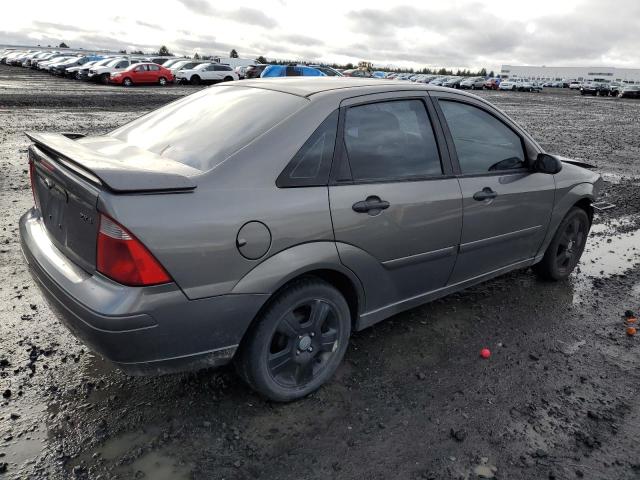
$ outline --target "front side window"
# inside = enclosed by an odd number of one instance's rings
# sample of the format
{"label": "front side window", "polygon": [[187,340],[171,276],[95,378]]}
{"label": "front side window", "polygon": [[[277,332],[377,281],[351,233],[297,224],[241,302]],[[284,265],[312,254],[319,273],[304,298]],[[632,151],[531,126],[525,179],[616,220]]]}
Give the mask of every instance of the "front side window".
{"label": "front side window", "polygon": [[345,119],[344,140],[353,180],[360,181],[398,180],[442,174],[442,168],[435,136],[424,103],[418,99],[412,100],[389,101],[352,107],[347,110]]}
{"label": "front side window", "polygon": [[471,105],[454,101],[440,100],[439,102],[452,136],[461,170],[463,174],[477,174],[504,170],[517,169],[526,167],[525,156],[521,139],[517,134],[501,121],[482,109]]}

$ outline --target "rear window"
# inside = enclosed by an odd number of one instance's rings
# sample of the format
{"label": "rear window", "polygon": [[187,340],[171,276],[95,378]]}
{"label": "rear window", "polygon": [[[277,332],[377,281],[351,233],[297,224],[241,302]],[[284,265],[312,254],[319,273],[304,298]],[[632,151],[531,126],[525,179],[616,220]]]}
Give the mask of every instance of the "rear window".
{"label": "rear window", "polygon": [[307,101],[301,97],[269,90],[231,86],[215,86],[201,91],[160,108],[113,131],[108,134],[122,141],[200,170],[207,171],[215,167],[236,151],[250,142],[305,105]]}

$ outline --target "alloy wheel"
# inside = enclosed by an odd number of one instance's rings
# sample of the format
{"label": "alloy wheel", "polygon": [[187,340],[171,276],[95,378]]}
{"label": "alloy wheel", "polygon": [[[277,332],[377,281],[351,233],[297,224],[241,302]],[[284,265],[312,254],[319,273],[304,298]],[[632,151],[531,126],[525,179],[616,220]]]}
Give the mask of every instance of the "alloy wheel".
{"label": "alloy wheel", "polygon": [[302,387],[308,384],[321,373],[337,350],[340,324],[336,307],[324,300],[316,299],[309,299],[298,304],[281,317],[273,334],[268,352],[268,370],[274,381],[284,387]]}
{"label": "alloy wheel", "polygon": [[556,254],[556,263],[558,270],[563,271],[573,268],[581,255],[586,239],[586,226],[581,222],[579,218],[573,218],[566,226],[565,230],[562,235],[558,244],[558,248]]}

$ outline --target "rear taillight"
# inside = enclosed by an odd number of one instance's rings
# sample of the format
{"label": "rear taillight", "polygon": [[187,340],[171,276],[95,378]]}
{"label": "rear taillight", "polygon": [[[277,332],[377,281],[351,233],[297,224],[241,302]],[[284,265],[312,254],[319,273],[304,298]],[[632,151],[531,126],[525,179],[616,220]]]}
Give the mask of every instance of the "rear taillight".
{"label": "rear taillight", "polygon": [[171,278],[165,270],[144,245],[122,226],[112,219],[101,214],[97,245],[97,271],[122,284],[133,286],[142,286],[155,285],[170,282]]}
{"label": "rear taillight", "polygon": [[36,188],[36,172],[35,165],[33,161],[29,161],[29,171],[30,181],[34,202],[36,208],[40,209],[40,205]]}

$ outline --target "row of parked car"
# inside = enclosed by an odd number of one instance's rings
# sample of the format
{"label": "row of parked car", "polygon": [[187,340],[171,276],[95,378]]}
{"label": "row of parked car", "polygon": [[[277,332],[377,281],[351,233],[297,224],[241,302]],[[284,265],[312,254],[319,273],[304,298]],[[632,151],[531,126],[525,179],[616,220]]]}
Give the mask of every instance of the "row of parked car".
{"label": "row of parked car", "polygon": [[0,53],[0,63],[42,70],[54,75],[106,84],[112,83],[126,85],[150,83],[164,85],[177,81],[188,81],[195,83],[210,81],[224,81],[239,80],[239,75],[229,66],[216,63],[173,57],[155,57],[114,54],[99,54],[73,53],[62,51],[16,51],[8,50]]}

